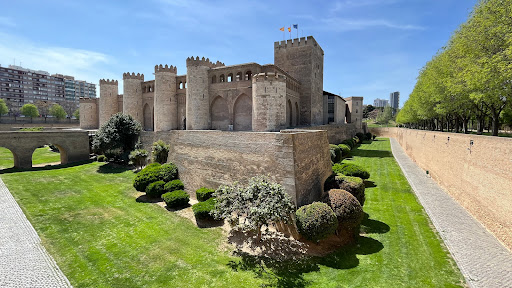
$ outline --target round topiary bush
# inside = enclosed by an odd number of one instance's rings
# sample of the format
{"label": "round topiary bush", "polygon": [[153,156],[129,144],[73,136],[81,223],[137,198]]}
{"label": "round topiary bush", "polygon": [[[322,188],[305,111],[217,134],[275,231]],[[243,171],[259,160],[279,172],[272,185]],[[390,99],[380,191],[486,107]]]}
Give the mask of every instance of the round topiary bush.
{"label": "round topiary bush", "polygon": [[173,180],[178,179],[178,169],[176,165],[172,163],[169,163],[161,165],[160,170],[160,179],[164,181],[165,182],[169,182]]}
{"label": "round topiary bush", "polygon": [[106,156],[104,155],[98,155],[97,158],[97,162],[106,162],[107,160]]}
{"label": "round topiary bush", "polygon": [[[134,178],[133,185],[136,190],[141,192],[145,192],[146,189],[149,184],[157,181],[160,180],[160,164],[156,163],[152,163],[137,173],[136,177]],[[158,164],[156,165],[153,164]]]}
{"label": "round topiary bush", "polygon": [[177,208],[182,207],[188,204],[190,198],[189,197],[188,193],[182,190],[175,190],[177,191],[168,192],[162,195],[162,198],[166,204],[168,208]]}
{"label": "round topiary bush", "polygon": [[363,218],[363,211],[362,207],[357,199],[353,195],[348,192],[344,190],[338,189],[331,189],[327,194],[325,201],[333,211],[337,218],[339,224],[338,229],[338,235],[342,237],[346,235],[350,237],[359,235],[359,229],[361,222]]}
{"label": "round topiary bush", "polygon": [[361,142],[361,139],[359,137],[355,136],[352,138],[352,139],[354,143],[354,147],[355,146]]}
{"label": "round topiary bush", "polygon": [[163,193],[165,193],[165,188],[164,190],[165,182],[160,180],[152,183],[147,186],[145,191],[147,196],[151,198],[160,198]]}
{"label": "round topiary bush", "polygon": [[325,238],[333,234],[336,230],[338,226],[338,221],[336,216],[331,208],[327,204],[319,202],[315,202],[311,204],[303,206],[296,211],[296,221],[298,232],[307,239],[310,240],[317,241]]}
{"label": "round topiary bush", "polygon": [[196,191],[196,197],[199,202],[201,202],[206,201],[212,197],[215,192],[215,189],[205,188],[207,187],[202,187],[197,190]]}
{"label": "round topiary bush", "polygon": [[211,215],[211,211],[213,211],[216,203],[215,198],[209,198],[208,200],[201,202],[192,205],[192,210],[196,218],[197,219],[212,220],[215,218]]}
{"label": "round topiary bush", "polygon": [[349,154],[351,150],[350,146],[349,146],[345,144],[339,144],[338,146],[341,151],[342,155],[342,157],[347,157]]}
{"label": "round topiary bush", "polygon": [[350,149],[353,149],[355,145],[355,142],[354,144],[353,139],[347,139],[341,142],[343,143],[340,144],[344,144],[350,147]]}
{"label": "round topiary bush", "polygon": [[182,181],[178,179],[175,179],[165,184],[164,188],[166,192],[170,192],[178,190],[182,190],[184,189],[184,185]]}
{"label": "round topiary bush", "polygon": [[[341,149],[336,145],[332,144],[329,144],[331,152],[331,161],[335,162],[333,163],[339,163],[337,162],[341,161],[342,155]],[[333,160],[332,153],[333,155],[332,151],[334,151],[334,158]]]}
{"label": "round topiary bush", "polygon": [[357,135],[356,136],[359,140],[361,142],[365,140],[366,140],[365,134],[364,134],[360,132],[355,134]]}
{"label": "round topiary bush", "polygon": [[367,179],[370,177],[370,173],[365,169],[358,165],[350,163],[341,163],[341,164],[333,166],[333,172],[337,174],[342,174],[346,176],[351,176],[358,177],[362,179]]}
{"label": "round topiary bush", "polygon": [[336,176],[336,180],[340,189],[344,190],[352,194],[358,200],[362,207],[363,205],[364,207],[365,197],[365,186],[364,182],[360,177],[345,176],[341,174],[340,174]]}
{"label": "round topiary bush", "polygon": [[368,132],[365,134],[365,140],[371,141],[372,139],[372,133]]}

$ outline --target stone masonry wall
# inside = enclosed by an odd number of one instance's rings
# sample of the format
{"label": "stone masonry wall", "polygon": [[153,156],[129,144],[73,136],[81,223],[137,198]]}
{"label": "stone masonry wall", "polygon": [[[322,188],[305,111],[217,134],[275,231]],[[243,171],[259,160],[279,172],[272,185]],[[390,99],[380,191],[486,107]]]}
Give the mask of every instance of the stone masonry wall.
{"label": "stone masonry wall", "polygon": [[100,82],[100,89],[99,108],[98,106],[99,114],[99,126],[101,126],[109,120],[111,116],[118,112],[118,81],[110,80],[105,80],[101,79]]}
{"label": "stone masonry wall", "polygon": [[357,128],[353,122],[349,124],[345,124],[339,125],[333,124],[308,127],[300,128],[307,130],[323,130],[327,132],[328,142],[331,144],[340,144],[344,140],[354,137],[357,132],[362,132],[362,129]]}
{"label": "stone masonry wall", "polygon": [[272,180],[281,184],[299,206],[308,203],[322,192],[323,183],[331,172],[330,159],[326,135],[324,131],[271,133],[241,132],[209,131],[188,131],[176,130],[167,132],[143,132],[141,139],[144,146],[149,149],[152,143],[160,139],[171,145],[169,160],[178,166],[180,177],[185,184],[187,191],[195,197],[194,191],[203,186],[215,188],[223,184],[231,184],[235,181],[245,182],[250,178],[257,175],[269,175]]}
{"label": "stone masonry wall", "polygon": [[395,137],[406,152],[422,169],[428,170],[430,175],[458,202],[510,249],[512,249],[512,191],[512,139],[508,138],[461,134],[399,128],[370,128],[371,132],[383,137]]}

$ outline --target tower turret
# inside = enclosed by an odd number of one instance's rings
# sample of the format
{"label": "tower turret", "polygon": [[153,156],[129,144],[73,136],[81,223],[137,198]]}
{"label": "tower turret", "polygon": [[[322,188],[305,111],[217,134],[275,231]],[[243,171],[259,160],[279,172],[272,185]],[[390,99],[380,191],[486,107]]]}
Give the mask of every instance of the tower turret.
{"label": "tower turret", "polygon": [[155,131],[166,131],[178,129],[178,102],[176,92],[176,79],[177,69],[176,67],[167,65],[163,66],[161,64],[155,66],[155,90],[154,94],[155,124]]}
{"label": "tower turret", "polygon": [[144,125],[143,116],[142,86],[142,82],[144,82],[144,74],[136,73],[123,73],[123,114],[127,114],[130,115],[142,125]]}
{"label": "tower turret", "polygon": [[79,98],[80,128],[83,129],[98,129],[99,127],[98,102],[98,98]]}
{"label": "tower turret", "polygon": [[118,112],[118,80],[101,79],[99,83],[100,87],[99,110],[99,125],[100,127],[110,119],[110,117]]}
{"label": "tower turret", "polygon": [[253,108],[252,119],[252,131],[278,131],[286,128],[286,78],[283,74],[269,73],[260,73],[253,76],[252,83]]}

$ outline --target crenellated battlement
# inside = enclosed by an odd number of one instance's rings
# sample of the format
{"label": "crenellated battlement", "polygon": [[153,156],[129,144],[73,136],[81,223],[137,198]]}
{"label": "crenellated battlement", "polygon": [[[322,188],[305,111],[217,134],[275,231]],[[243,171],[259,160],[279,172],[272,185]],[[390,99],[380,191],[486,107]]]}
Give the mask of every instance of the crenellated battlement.
{"label": "crenellated battlement", "polygon": [[309,36],[307,37],[308,38],[304,37],[297,38],[274,42],[274,49],[282,49],[298,47],[311,46],[318,46],[317,42],[316,41],[313,36]]}
{"label": "crenellated battlement", "polygon": [[109,85],[118,85],[118,80],[111,79],[113,80],[105,79],[100,79],[99,84],[100,82],[100,85],[104,84]]}
{"label": "crenellated battlement", "polygon": [[136,74],[132,72],[131,75],[128,71],[128,73],[123,73],[123,80],[128,79],[135,79],[139,80],[144,81],[144,74],[136,73],[138,74]]}
{"label": "crenellated battlement", "polygon": [[188,57],[186,60],[186,65],[189,66],[206,66],[210,68],[222,67],[226,65],[218,60],[216,63],[211,62],[207,57],[206,60],[203,56],[201,59],[197,56],[195,59],[192,55],[192,57]]}
{"label": "crenellated battlement", "polygon": [[269,72],[265,72],[267,73],[260,73],[253,75],[253,76],[252,80],[254,84],[256,82],[273,81],[286,82],[287,77],[285,75],[277,73]]}
{"label": "crenellated battlement", "polygon": [[92,103],[97,104],[98,98],[82,97],[79,98],[79,103]]}
{"label": "crenellated battlement", "polygon": [[162,72],[170,72],[176,74],[177,74],[177,67],[172,66],[174,65],[168,66],[167,63],[164,67],[161,63],[160,65],[155,65],[155,73]]}

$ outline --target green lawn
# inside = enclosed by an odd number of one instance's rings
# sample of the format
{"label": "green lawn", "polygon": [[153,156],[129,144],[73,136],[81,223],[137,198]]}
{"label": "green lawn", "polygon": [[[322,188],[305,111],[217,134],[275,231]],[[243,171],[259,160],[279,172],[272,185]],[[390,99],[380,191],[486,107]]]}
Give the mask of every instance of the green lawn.
{"label": "green lawn", "polygon": [[347,247],[326,257],[280,263],[244,255],[240,257],[230,256],[222,244],[225,239],[219,228],[200,229],[189,221],[154,204],[136,202],[131,184],[134,175],[131,171],[96,163],[58,169],[2,174],[2,178],[38,232],[44,243],[74,287],[256,287],[267,286],[290,287],[449,287],[463,284],[463,278],[434,232],[430,229],[430,224],[389,151],[390,147],[388,139],[380,139],[372,144],[365,144],[353,152],[354,156],[350,161],[363,165],[372,173],[367,191],[367,201],[364,208],[369,215],[362,228],[366,232],[357,246]]}
{"label": "green lawn", "polygon": [[[47,146],[41,148],[37,148],[34,152],[32,157],[33,165],[36,165],[50,163],[60,162],[60,153],[56,152],[52,152]],[[12,153],[7,149],[3,147],[0,147],[0,169],[3,169],[13,167],[14,161]]]}

